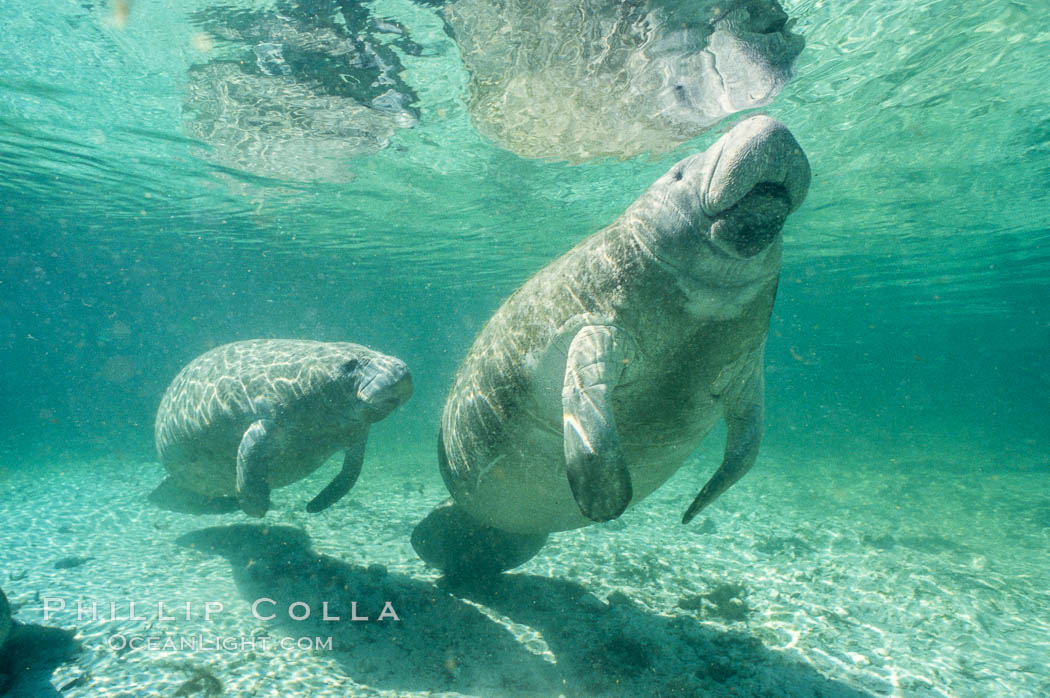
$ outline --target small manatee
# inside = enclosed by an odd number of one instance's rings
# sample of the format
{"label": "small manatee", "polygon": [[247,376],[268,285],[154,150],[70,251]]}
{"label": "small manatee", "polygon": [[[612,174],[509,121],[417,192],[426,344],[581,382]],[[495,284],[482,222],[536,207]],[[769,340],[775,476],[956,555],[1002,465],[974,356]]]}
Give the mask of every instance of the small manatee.
{"label": "small manatee", "polygon": [[264,339],[242,341],[220,346],[198,357],[181,370],[164,394],[155,419],[155,441],[159,457],[169,476],[149,498],[173,510],[215,514],[230,510],[234,501],[249,516],[262,517],[270,507],[270,489],[292,484],[316,471],[335,451],[344,450],[343,466],[334,478],[306,507],[313,514],[332,505],[351,489],[361,471],[370,427],[409,399],[412,392],[412,378],[404,362],[357,344],[294,340]]}

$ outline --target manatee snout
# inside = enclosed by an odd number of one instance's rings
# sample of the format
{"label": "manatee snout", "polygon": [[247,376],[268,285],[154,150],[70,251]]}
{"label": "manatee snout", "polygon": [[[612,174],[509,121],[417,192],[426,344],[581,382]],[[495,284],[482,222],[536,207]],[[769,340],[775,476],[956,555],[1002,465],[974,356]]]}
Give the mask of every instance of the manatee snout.
{"label": "manatee snout", "polygon": [[782,185],[764,182],[755,186],[744,198],[717,216],[710,229],[710,235],[713,241],[743,258],[753,257],[767,247],[780,231],[791,209],[790,195]]}
{"label": "manatee snout", "polygon": [[767,116],[755,116],[735,126],[708,152],[713,155],[706,166],[707,181],[701,192],[701,207],[710,221],[710,238],[722,251],[743,258],[750,258],[762,251],[775,239],[788,215],[800,205],[806,195],[810,179],[810,167],[801,147],[784,124]]}
{"label": "manatee snout", "polygon": [[779,185],[779,189],[764,186],[755,194],[768,195],[772,192],[785,197],[789,203],[788,213],[794,211],[805,199],[810,179],[810,169],[808,161],[799,144],[784,124],[770,117],[759,115],[750,118],[736,125],[727,133],[705,154],[708,158],[705,167],[706,181],[700,195],[703,211],[712,220],[737,204],[760,185]]}
{"label": "manatee snout", "polygon": [[365,377],[357,392],[371,421],[380,421],[411,397],[413,390],[413,384],[411,374],[405,363],[392,357],[385,357],[385,361],[373,363],[370,367],[371,375]]}

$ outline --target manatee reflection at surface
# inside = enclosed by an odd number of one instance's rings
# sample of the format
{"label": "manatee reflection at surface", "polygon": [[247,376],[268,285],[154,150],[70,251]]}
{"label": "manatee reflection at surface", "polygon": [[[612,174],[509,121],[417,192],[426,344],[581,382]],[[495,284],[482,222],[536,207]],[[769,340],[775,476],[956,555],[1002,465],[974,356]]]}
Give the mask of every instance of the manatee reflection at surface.
{"label": "manatee reflection at surface", "polygon": [[392,46],[410,55],[420,51],[398,24],[377,20],[364,6],[329,0],[311,0],[303,3],[279,2],[274,10],[215,7],[194,13],[193,20],[215,44],[208,62],[197,64],[189,70],[185,104],[187,134],[209,145],[208,156],[219,164],[263,176],[305,181],[347,181],[351,176],[345,165],[348,159],[381,151],[399,129],[413,127],[418,116],[411,106],[418,98],[401,79],[402,66]]}
{"label": "manatee reflection at surface", "polygon": [[446,17],[471,77],[469,103],[473,123],[484,136],[521,156],[578,162],[601,156],[625,158],[644,153],[662,153],[699,134],[730,114],[769,103],[791,77],[792,65],[804,46],[802,37],[789,31],[792,23],[776,0],[691,0],[639,0],[628,2],[609,0],[458,0],[446,8]]}

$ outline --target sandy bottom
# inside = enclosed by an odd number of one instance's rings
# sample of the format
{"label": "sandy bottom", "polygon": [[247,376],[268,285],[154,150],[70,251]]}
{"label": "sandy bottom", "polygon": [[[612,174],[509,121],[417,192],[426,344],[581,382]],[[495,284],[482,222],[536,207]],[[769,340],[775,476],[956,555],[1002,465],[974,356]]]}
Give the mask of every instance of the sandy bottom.
{"label": "sandy bottom", "polygon": [[673,481],[614,523],[554,535],[542,554],[487,589],[450,590],[417,558],[409,545],[410,529],[445,493],[435,473],[421,462],[416,478],[382,472],[382,457],[369,456],[367,471],[351,495],[323,514],[308,516],[301,507],[331,476],[334,463],[309,480],[275,492],[274,508],[260,524],[239,514],[195,516],[159,510],[144,499],[160,477],[157,463],[84,462],[0,468],[0,582],[20,623],[73,630],[81,651],[66,663],[40,662],[17,678],[13,694],[81,696],[299,695],[654,696],[928,696],[1050,696],[1050,468],[1046,462],[995,466],[996,476],[933,457],[874,460],[825,458],[801,467],[784,454],[768,451],[757,469],[688,527],[678,521],[710,465],[689,464]]}

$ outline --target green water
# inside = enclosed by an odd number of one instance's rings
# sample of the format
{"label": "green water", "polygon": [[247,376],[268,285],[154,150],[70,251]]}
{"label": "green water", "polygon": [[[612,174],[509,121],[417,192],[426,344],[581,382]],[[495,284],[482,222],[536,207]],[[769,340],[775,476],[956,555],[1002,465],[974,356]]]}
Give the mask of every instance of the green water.
{"label": "green water", "polygon": [[[107,3],[4,3],[0,51],[0,135],[3,267],[3,442],[18,447],[106,450],[114,439],[146,454],[153,407],[173,371],[209,345],[257,335],[356,340],[402,356],[420,371],[412,419],[426,440],[457,361],[488,314],[531,273],[613,218],[679,156],[706,147],[716,136],[708,133],[657,160],[604,161],[577,166],[521,159],[486,142],[472,127],[462,99],[467,79],[454,45],[434,10],[404,2],[380,2],[373,9],[402,23],[421,55],[402,55],[403,81],[418,93],[419,126],[398,131],[391,147],[342,165],[351,181],[339,184],[261,178],[216,166],[182,128],[186,70],[207,58],[193,46],[195,4],[140,2],[133,4],[124,29],[113,27]],[[830,438],[847,433],[911,438],[931,430],[999,440],[1010,447],[1046,448],[1048,321],[1046,279],[1050,271],[1050,101],[1042,87],[1049,40],[1035,3],[789,3],[806,43],[793,80],[767,111],[787,123],[809,155],[814,175],[808,200],[787,224],[783,276],[769,348],[771,432],[786,424]]]}
{"label": "green water", "polygon": [[[397,89],[412,95],[410,128],[392,128],[382,146],[361,154],[318,159],[316,150],[292,150],[280,168],[251,172],[191,131],[186,87],[194,67],[237,52],[221,41],[203,40],[210,6],[202,0],[134,0],[126,17],[102,0],[6,0],[0,7],[0,459],[7,470],[102,458],[154,461],[152,423],[161,394],[180,367],[214,345],[258,336],[359,342],[406,360],[416,381],[413,400],[374,430],[372,447],[407,468],[437,468],[433,450],[440,411],[456,368],[486,319],[530,275],[614,218],[674,162],[713,143],[724,124],[664,154],[577,164],[521,158],[478,135],[464,101],[469,78],[436,3],[378,0],[357,7],[401,26],[400,34],[375,34],[401,68],[392,70]],[[1039,2],[854,1],[784,1],[806,43],[792,79],[763,111],[786,123],[808,155],[813,175],[807,200],[785,225],[783,268],[766,351],[766,437],[762,451],[779,478],[852,481],[851,457],[874,463],[937,464],[962,480],[1031,473],[1036,493],[1050,486],[1050,95],[1050,4]],[[273,3],[246,0],[221,17],[277,12]],[[1045,498],[1016,523],[1047,532]]]}

